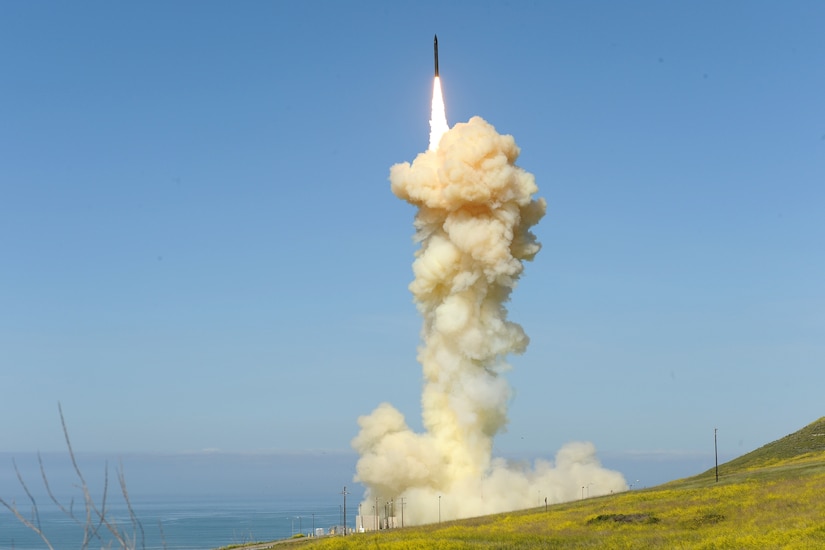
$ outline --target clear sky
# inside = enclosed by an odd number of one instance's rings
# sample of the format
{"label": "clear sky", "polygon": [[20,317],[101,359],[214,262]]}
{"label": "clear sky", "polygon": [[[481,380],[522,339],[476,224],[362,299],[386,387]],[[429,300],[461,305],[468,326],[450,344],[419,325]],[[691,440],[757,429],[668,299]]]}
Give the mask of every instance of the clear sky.
{"label": "clear sky", "polygon": [[535,231],[544,246],[514,292],[509,314],[532,338],[526,354],[512,358],[510,428],[496,440],[496,453],[553,453],[567,440],[591,440],[602,453],[713,451],[713,428],[719,428],[720,451],[740,455],[825,415],[825,5],[821,2],[223,2],[2,2],[0,11],[0,451],[62,450],[57,401],[62,402],[76,450],[112,452],[346,450],[357,431],[356,418],[388,400],[419,428],[421,373],[415,358],[420,322],[407,287],[412,278],[414,210],[389,192],[389,168],[427,149],[434,32],[439,35],[440,69],[450,125],[480,115],[521,146],[520,166],[534,174],[549,211]]}

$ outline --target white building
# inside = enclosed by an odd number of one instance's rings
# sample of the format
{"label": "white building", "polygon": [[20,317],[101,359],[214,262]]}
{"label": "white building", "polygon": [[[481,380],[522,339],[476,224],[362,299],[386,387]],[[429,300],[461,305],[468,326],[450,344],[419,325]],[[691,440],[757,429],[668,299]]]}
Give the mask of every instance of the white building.
{"label": "white building", "polygon": [[396,516],[382,517],[375,515],[357,515],[355,523],[356,527],[356,532],[362,532],[396,528],[400,526],[398,519]]}

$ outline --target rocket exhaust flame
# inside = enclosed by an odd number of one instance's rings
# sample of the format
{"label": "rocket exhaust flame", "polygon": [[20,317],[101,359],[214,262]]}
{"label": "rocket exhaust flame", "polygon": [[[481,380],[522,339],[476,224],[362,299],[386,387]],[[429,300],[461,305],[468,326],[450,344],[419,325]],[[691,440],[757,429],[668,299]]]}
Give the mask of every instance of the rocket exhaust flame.
{"label": "rocket exhaust flame", "polygon": [[514,164],[520,152],[512,136],[498,134],[492,126],[478,116],[448,129],[439,78],[435,77],[429,150],[418,155],[412,163],[395,164],[389,173],[393,194],[419,208],[414,222],[420,247],[412,267],[416,278],[409,286],[423,320],[418,358],[423,370],[422,418],[426,433],[416,434],[409,429],[402,414],[386,402],[358,420],[361,430],[351,444],[360,453],[355,480],[367,486],[366,508],[376,497],[383,502],[405,498],[405,521],[410,524],[433,522],[440,516],[450,519],[536,506],[536,491],[550,503],[578,498],[581,486],[591,486],[597,495],[628,488],[621,475],[601,468],[591,443],[570,443],[557,452],[555,463],[540,460],[531,468],[518,468],[492,456],[493,439],[507,424],[507,405],[512,392],[501,374],[508,369],[507,355],[525,351],[529,339],[519,325],[507,320],[506,303],[527,261],[541,249],[530,229],[543,217],[547,206],[543,198],[533,198],[538,190],[533,176]]}
{"label": "rocket exhaust flame", "polygon": [[446,118],[445,105],[443,99],[440,80],[439,76],[434,77],[431,110],[430,129],[429,150],[433,151],[437,150],[442,136],[449,130],[448,124]]}

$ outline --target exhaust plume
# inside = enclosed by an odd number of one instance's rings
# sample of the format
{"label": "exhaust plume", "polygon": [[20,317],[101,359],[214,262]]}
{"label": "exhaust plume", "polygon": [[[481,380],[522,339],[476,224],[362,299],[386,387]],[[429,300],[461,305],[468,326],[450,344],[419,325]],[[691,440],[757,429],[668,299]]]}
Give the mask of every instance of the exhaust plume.
{"label": "exhaust plume", "polygon": [[449,129],[446,117],[445,106],[443,98],[439,76],[435,76],[433,84],[433,89],[431,109],[429,151],[435,151],[438,147],[441,138]]}
{"label": "exhaust plume", "polygon": [[529,339],[519,325],[507,320],[506,304],[527,260],[532,260],[541,247],[530,230],[545,215],[545,199],[534,197],[538,190],[533,176],[514,164],[520,152],[512,136],[498,134],[490,124],[477,116],[448,130],[438,78],[435,79],[429,150],[418,155],[412,163],[395,164],[390,171],[392,193],[419,208],[415,218],[416,240],[421,244],[413,264],[415,279],[409,286],[423,321],[418,359],[423,368],[424,382],[421,400],[424,434],[411,431],[401,413],[385,402],[369,415],[358,418],[360,431],[351,444],[360,453],[355,480],[368,488],[363,507],[394,500],[396,507],[403,501],[405,524],[417,524],[492,513],[581,498],[585,486],[590,497],[628,488],[621,474],[601,468],[592,443],[570,442],[556,454],[555,462],[540,460],[531,465],[516,465],[492,456],[493,437],[505,428],[511,389],[501,374],[508,370],[507,355],[525,351]]}

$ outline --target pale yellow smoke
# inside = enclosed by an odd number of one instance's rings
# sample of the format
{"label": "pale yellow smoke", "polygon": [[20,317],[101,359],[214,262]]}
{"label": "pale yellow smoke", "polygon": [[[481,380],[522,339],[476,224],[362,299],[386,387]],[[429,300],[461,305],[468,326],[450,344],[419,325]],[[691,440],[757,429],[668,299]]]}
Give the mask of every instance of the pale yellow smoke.
{"label": "pale yellow smoke", "polygon": [[362,509],[369,510],[374,500],[404,502],[404,521],[409,524],[437,521],[449,519],[508,510],[579,498],[585,489],[590,496],[627,489],[622,475],[602,468],[590,443],[571,443],[558,452],[553,463],[540,461],[531,466],[517,467],[492,457],[493,437],[505,427],[511,390],[501,374],[508,369],[507,354],[524,352],[529,340],[520,326],[507,320],[505,304],[524,267],[523,262],[533,258],[540,247],[530,229],[545,215],[546,201],[534,198],[538,190],[533,176],[514,164],[520,152],[512,136],[499,134],[484,120],[477,116],[446,131],[423,153],[412,162],[393,165],[390,175],[392,193],[418,207],[415,224],[420,245],[413,266],[415,278],[410,287],[423,322],[418,358],[423,368],[422,418],[426,433],[412,433],[400,412],[384,402],[372,414],[359,418],[360,432],[352,444],[359,453],[356,480],[368,488]]}

